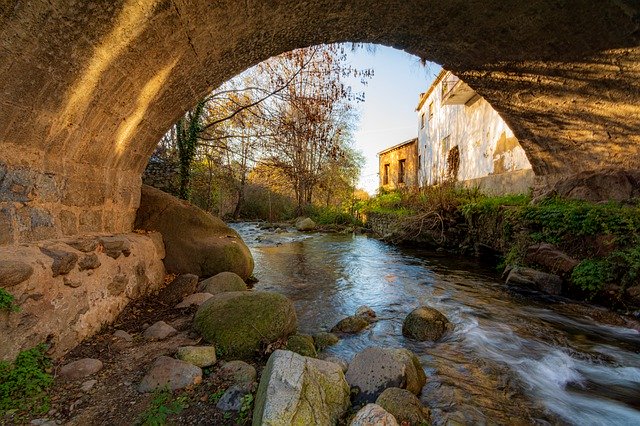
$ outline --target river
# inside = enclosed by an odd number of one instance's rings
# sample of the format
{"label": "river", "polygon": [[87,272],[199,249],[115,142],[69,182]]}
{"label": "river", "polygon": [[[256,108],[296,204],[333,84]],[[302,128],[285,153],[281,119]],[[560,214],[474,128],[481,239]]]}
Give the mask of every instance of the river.
{"label": "river", "polygon": [[[367,330],[345,338],[324,352],[350,361],[356,353],[371,346],[408,348],[419,356],[428,378],[421,396],[423,404],[430,407],[434,424],[561,424],[586,425],[640,425],[640,333],[633,329],[599,323],[592,318],[599,308],[576,304],[561,298],[513,291],[506,288],[495,272],[471,260],[413,249],[399,248],[365,236],[326,234],[303,234],[290,230],[281,234],[260,230],[256,224],[243,223],[233,225],[249,245],[256,263],[254,275],[260,280],[255,288],[283,293],[294,302],[298,315],[300,332],[311,334],[328,330],[341,319],[352,314],[361,304],[375,309],[380,320]],[[436,343],[415,342],[402,336],[402,321],[410,311],[423,304],[439,309],[455,326],[454,331]]]}

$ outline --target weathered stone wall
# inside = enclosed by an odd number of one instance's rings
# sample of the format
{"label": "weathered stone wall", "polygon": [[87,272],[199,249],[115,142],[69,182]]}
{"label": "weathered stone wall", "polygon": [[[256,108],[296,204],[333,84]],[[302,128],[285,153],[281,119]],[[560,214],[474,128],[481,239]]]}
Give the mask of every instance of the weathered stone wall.
{"label": "weathered stone wall", "polygon": [[[418,188],[418,168],[419,170],[417,140],[415,139],[410,142],[389,150],[379,153],[379,186],[387,190],[391,190],[399,188]],[[404,169],[403,182],[400,182],[400,168],[399,161],[404,159]],[[388,167],[387,183],[384,182],[386,164]]]}
{"label": "weathered stone wall", "polygon": [[90,231],[130,232],[139,196],[140,176],[156,143],[171,124],[215,86],[266,58],[292,49],[327,42],[352,41],[386,44],[441,64],[461,77],[493,106],[513,130],[537,175],[575,172],[602,167],[640,168],[640,4],[632,0],[570,1],[536,0],[506,3],[502,0],[399,0],[307,1],[116,0],[105,2],[81,2],[66,0],[36,2],[0,1],[0,162],[10,175],[23,182],[0,194],[0,243],[7,244]]}
{"label": "weathered stone wall", "polygon": [[19,308],[18,312],[0,311],[0,359],[13,359],[18,352],[46,341],[52,344],[52,356],[60,356],[84,339],[98,331],[104,325],[113,321],[129,301],[158,290],[164,282],[164,245],[160,233],[149,234],[89,235],[63,240],[48,240],[35,244],[26,244],[0,247],[0,287],[13,295]]}

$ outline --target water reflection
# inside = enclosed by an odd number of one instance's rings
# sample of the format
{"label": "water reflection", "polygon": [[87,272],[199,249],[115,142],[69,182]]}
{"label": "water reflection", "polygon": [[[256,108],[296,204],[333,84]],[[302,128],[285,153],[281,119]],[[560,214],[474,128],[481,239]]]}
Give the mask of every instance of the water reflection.
{"label": "water reflection", "polygon": [[[469,260],[447,258],[416,250],[403,250],[363,236],[323,235],[304,235],[293,232],[269,235],[250,224],[235,225],[251,248],[256,262],[255,274],[260,280],[256,288],[282,292],[295,302],[302,333],[312,333],[327,330],[363,304],[376,310],[381,320],[364,332],[344,339],[326,351],[349,360],[358,352],[370,346],[407,347],[419,356],[429,378],[422,394],[422,401],[431,407],[435,424],[445,424],[449,419],[464,424],[534,424],[619,425],[640,423],[640,335],[636,330],[599,324],[579,313],[574,313],[566,301],[545,296],[531,297],[507,291],[494,273]],[[414,342],[401,336],[402,321],[410,311],[421,304],[433,306],[443,312],[455,326],[455,331],[437,343]]]}

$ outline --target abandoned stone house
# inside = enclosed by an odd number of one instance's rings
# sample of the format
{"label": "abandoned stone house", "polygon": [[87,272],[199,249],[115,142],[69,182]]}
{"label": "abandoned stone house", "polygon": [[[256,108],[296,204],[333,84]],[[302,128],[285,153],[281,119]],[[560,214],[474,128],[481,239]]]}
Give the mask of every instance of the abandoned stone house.
{"label": "abandoned stone house", "polygon": [[454,181],[468,187],[478,187],[484,192],[493,194],[526,193],[533,184],[534,174],[525,152],[511,130],[490,104],[463,81],[450,72],[442,70],[427,91],[420,95],[419,103],[416,109],[418,113],[418,143],[416,155],[419,160],[418,179],[420,186],[436,185],[448,181]]}
{"label": "abandoned stone house", "polygon": [[404,188],[414,188],[418,186],[418,175],[420,164],[418,152],[418,139],[414,138],[388,148],[378,153],[379,163],[379,187],[388,190]]}

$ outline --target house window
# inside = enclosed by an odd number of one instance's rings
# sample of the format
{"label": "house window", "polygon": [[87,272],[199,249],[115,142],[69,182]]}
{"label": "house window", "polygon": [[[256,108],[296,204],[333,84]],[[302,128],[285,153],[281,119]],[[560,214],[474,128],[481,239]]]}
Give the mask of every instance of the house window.
{"label": "house window", "polygon": [[389,164],[385,164],[384,166],[383,181],[383,185],[388,185],[389,181]]}
{"label": "house window", "polygon": [[399,159],[398,178],[398,183],[404,183],[405,179],[405,159],[401,159],[400,161]]}
{"label": "house window", "polygon": [[425,113],[422,113],[421,116],[421,128],[424,128],[425,126]]}
{"label": "house window", "polygon": [[431,120],[433,116],[434,112],[434,105],[431,101],[428,107],[428,116],[429,120]]}
{"label": "house window", "polygon": [[418,155],[418,163],[417,167],[419,171],[421,168],[421,155]]}

